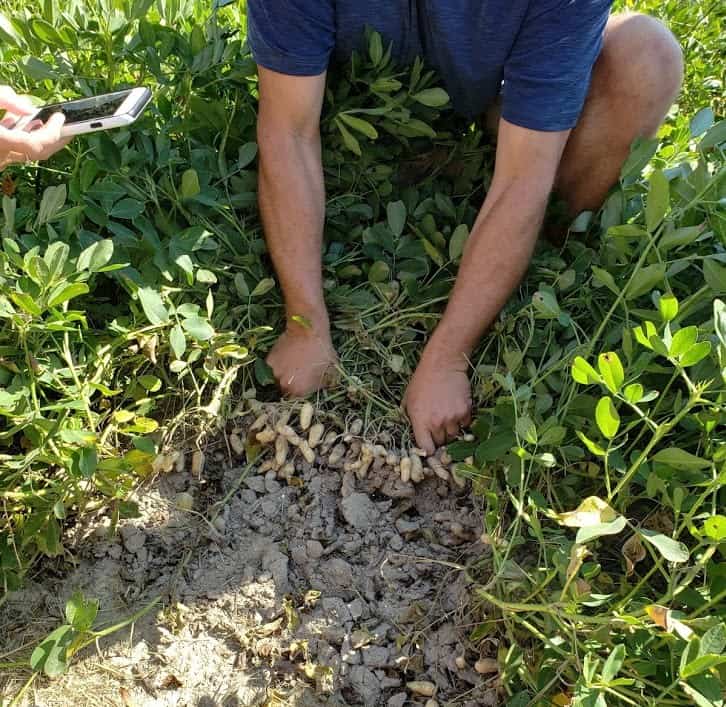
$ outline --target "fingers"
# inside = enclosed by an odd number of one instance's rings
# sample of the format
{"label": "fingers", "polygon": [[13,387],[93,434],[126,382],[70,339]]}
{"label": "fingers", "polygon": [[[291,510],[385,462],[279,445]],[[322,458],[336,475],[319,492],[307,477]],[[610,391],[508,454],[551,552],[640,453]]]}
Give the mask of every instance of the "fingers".
{"label": "fingers", "polygon": [[4,126],[0,125],[0,153],[17,153],[25,157],[24,161],[45,159],[61,148],[68,144],[68,139],[61,137],[61,129],[65,121],[64,116],[59,113],[53,115],[43,126],[29,132],[22,130],[9,129]]}
{"label": "fingers", "polygon": [[36,112],[37,108],[32,103],[29,99],[19,96],[10,86],[0,86],[0,108],[20,115],[29,115]]}
{"label": "fingers", "polygon": [[417,445],[429,455],[435,454],[436,445],[428,426],[423,423],[412,419],[412,424]]}

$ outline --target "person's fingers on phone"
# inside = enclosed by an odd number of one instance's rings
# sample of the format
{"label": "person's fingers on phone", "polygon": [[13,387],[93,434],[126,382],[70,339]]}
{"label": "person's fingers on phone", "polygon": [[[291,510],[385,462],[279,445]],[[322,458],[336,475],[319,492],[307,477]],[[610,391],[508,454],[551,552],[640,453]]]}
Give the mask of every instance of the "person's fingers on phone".
{"label": "person's fingers on phone", "polygon": [[28,98],[20,96],[9,86],[0,85],[0,108],[20,115],[30,115],[38,110]]}
{"label": "person's fingers on phone", "polygon": [[21,116],[16,113],[9,111],[7,111],[0,121],[0,126],[10,129],[14,128]]}
{"label": "person's fingers on phone", "polygon": [[25,161],[43,159],[64,146],[66,142],[61,136],[61,129],[65,119],[62,114],[54,114],[42,127],[31,132],[20,130],[10,130],[0,126],[0,152],[16,152],[26,156]]}

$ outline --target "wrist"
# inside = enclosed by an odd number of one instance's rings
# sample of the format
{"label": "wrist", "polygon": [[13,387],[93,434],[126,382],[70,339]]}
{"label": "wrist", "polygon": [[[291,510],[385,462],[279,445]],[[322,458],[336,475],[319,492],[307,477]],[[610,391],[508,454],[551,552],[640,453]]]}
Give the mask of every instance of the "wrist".
{"label": "wrist", "polygon": [[294,308],[288,307],[286,313],[286,329],[288,333],[299,336],[329,336],[330,332],[330,326],[329,317],[326,309],[299,307]]}
{"label": "wrist", "polygon": [[423,356],[433,365],[437,367],[450,369],[454,368],[465,372],[469,367],[469,360],[472,348],[466,345],[454,336],[449,335],[440,325],[433,333],[424,350]]}

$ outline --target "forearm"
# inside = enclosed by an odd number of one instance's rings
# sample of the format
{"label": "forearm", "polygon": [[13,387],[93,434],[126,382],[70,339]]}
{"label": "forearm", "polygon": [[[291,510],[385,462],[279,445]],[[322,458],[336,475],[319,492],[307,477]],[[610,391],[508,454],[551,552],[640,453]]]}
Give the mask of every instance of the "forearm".
{"label": "forearm", "polygon": [[260,146],[259,202],[268,249],[284,295],[288,324],[293,316],[301,316],[312,322],[315,328],[327,329],[328,321],[322,294],[321,251],[325,204],[325,198],[319,134],[299,135],[289,132],[266,129],[261,126],[258,137]]}
{"label": "forearm", "polygon": [[475,224],[464,252],[458,276],[445,313],[431,340],[431,347],[459,359],[463,366],[485,331],[497,315],[525,273],[535,245],[547,202],[549,187],[538,180],[524,177],[492,189]]}

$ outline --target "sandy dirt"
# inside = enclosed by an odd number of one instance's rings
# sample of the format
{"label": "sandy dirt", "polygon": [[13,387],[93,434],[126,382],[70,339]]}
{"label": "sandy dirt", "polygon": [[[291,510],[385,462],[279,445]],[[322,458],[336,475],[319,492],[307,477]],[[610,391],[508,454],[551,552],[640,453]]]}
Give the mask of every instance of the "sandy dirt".
{"label": "sandy dirt", "polygon": [[[75,657],[67,674],[53,680],[37,679],[21,704],[42,707],[54,705],[190,706],[317,705],[460,705],[482,707],[499,704],[495,675],[478,675],[472,667],[478,658],[496,656],[496,644],[486,642],[474,648],[467,640],[472,627],[470,567],[489,551],[478,539],[481,529],[480,515],[467,484],[423,460],[418,484],[401,478],[400,450],[392,450],[384,432],[382,447],[363,441],[355,421],[344,435],[324,420],[323,439],[311,450],[302,443],[312,434],[288,408],[267,406],[267,417],[250,430],[261,409],[236,421],[206,454],[204,470],[196,477],[189,468],[161,473],[137,493],[141,517],[122,521],[113,533],[108,518],[98,518],[72,530],[65,559],[46,562],[0,610],[0,661],[23,659],[35,643],[61,623],[65,600],[76,590],[100,601],[99,627],[120,621],[157,599],[159,603],[133,625],[105,638]],[[0,675],[0,695],[13,696],[29,675],[20,671]],[[267,441],[251,466],[241,465],[240,442],[257,445],[257,434]],[[281,444],[281,431],[293,441]]]}

